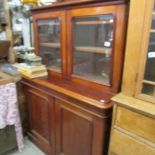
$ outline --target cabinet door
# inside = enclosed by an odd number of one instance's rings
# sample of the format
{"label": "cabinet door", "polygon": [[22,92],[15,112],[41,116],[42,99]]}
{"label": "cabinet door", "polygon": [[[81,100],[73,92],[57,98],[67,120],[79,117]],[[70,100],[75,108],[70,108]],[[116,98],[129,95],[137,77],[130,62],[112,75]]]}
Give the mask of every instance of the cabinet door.
{"label": "cabinet door", "polygon": [[[142,39],[139,46],[140,46],[139,50],[137,53],[139,54],[138,69],[136,72],[137,79],[136,84],[136,97],[141,98],[139,99],[145,100],[150,102],[155,103],[155,2],[154,0],[150,0],[145,2],[145,6],[143,11],[142,13],[146,15],[142,17],[144,18],[141,24],[141,21],[140,23],[141,25],[145,24],[145,28],[144,26],[143,28],[140,35],[142,34],[142,36],[140,36]],[[140,54],[138,53],[140,50]]]}
{"label": "cabinet door", "polygon": [[52,153],[51,152],[51,147],[53,147],[52,139],[53,141],[52,133],[53,133],[52,129],[52,125],[53,121],[52,122],[53,116],[53,102],[52,98],[48,99],[50,98],[45,94],[42,92],[35,89],[28,89],[27,94],[28,103],[29,117],[30,131],[29,132],[30,136],[39,147],[48,154]]}
{"label": "cabinet door", "polygon": [[107,128],[107,127],[103,119],[97,117],[74,105],[60,100],[56,100],[56,155],[106,155],[108,144],[108,135],[109,137],[108,131],[106,134],[105,132]]}
{"label": "cabinet door", "polygon": [[87,8],[78,9],[74,9],[68,12],[68,30],[70,30],[68,35],[69,37],[68,42],[70,42],[69,53],[70,51],[70,56],[68,64],[69,69],[69,73],[71,76],[73,81],[78,81],[81,83],[87,83],[91,85],[96,84],[96,86],[103,85],[108,88],[112,87],[113,91],[117,91],[119,86],[120,77],[121,71],[123,50],[125,38],[124,39],[125,31],[125,7],[126,6],[122,5],[114,6],[107,6]]}
{"label": "cabinet door", "polygon": [[51,12],[38,14],[33,16],[34,20],[34,24],[35,40],[36,53],[42,57],[43,58],[43,62],[48,68],[50,72],[53,76],[55,75],[59,75],[59,76],[63,73],[64,76],[65,72],[66,69],[65,66],[65,45],[66,47],[65,38],[65,30],[66,32],[65,23],[65,17],[64,12],[58,11],[60,12]]}

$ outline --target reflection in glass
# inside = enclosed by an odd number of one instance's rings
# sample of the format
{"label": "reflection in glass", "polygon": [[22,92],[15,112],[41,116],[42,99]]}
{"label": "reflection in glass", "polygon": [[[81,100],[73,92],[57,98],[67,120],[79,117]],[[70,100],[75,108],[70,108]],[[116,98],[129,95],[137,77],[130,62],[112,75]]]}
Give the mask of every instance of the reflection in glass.
{"label": "reflection in glass", "polygon": [[73,55],[73,73],[74,75],[89,79],[90,80],[107,84],[110,84],[111,66],[112,51],[113,37],[113,26],[114,20],[112,15],[105,15],[101,16],[92,17],[78,18],[74,18],[73,23],[73,39],[74,43],[73,50],[74,50]]}
{"label": "reflection in glass", "polygon": [[153,81],[155,82],[155,33],[151,33],[150,38],[148,53],[147,59],[146,62],[144,79],[146,80]]}
{"label": "reflection in glass", "polygon": [[153,15],[152,25],[151,28],[154,29],[155,29],[155,15]]}
{"label": "reflection in glass", "polygon": [[154,92],[154,89],[155,87],[151,85],[147,84],[143,84],[142,93],[149,95],[151,95],[152,96]]}
{"label": "reflection in glass", "polygon": [[39,55],[43,58],[43,63],[46,64],[47,68],[50,69],[57,71],[60,71],[61,67],[61,59],[60,54],[61,56],[60,51],[60,49],[52,48],[40,47],[40,51]]}
{"label": "reflection in glass", "polygon": [[58,71],[61,71],[61,57],[60,40],[60,23],[59,19],[56,18],[54,19],[38,20],[38,33],[39,51],[39,55],[42,56],[44,64],[50,69]]}
{"label": "reflection in glass", "polygon": [[150,30],[150,34],[148,35],[150,35],[148,47],[146,60],[144,76],[142,91],[143,94],[148,94],[146,95],[154,96],[155,94],[155,6],[154,4],[154,9],[152,15],[152,24]]}

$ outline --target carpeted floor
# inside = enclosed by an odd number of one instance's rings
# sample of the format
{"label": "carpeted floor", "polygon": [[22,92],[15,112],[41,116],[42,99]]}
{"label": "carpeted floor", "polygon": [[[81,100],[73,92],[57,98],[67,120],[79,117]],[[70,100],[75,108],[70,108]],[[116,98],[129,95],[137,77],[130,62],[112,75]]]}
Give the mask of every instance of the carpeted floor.
{"label": "carpeted floor", "polygon": [[23,152],[20,153],[16,150],[10,152],[5,155],[46,155],[40,150],[38,150],[40,149],[35,146],[37,145],[35,145],[27,138],[24,139],[25,147],[23,151]]}

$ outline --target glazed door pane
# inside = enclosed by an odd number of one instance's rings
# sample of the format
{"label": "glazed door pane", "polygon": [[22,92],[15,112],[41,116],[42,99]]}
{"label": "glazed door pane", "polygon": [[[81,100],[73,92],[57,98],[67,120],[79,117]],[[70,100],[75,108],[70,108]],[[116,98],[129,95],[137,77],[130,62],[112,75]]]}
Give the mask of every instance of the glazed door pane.
{"label": "glazed door pane", "polygon": [[151,21],[151,26],[149,30],[150,34],[149,32],[149,40],[147,48],[146,62],[145,67],[144,77],[142,85],[142,94],[145,94],[150,96],[155,97],[155,6],[153,9]]}
{"label": "glazed door pane", "polygon": [[60,37],[61,33],[60,22],[59,18],[55,18],[51,19],[48,19],[38,20],[37,24],[38,28],[38,35],[39,51],[39,55],[42,56],[44,64],[46,64],[46,65],[48,68],[49,69],[61,72],[61,48]]}
{"label": "glazed door pane", "polygon": [[88,79],[88,80],[106,84],[108,85],[110,84],[111,74],[112,55],[113,37],[113,27],[114,19],[112,15],[100,15],[102,16],[81,17],[73,18],[72,25],[73,23],[73,75]]}

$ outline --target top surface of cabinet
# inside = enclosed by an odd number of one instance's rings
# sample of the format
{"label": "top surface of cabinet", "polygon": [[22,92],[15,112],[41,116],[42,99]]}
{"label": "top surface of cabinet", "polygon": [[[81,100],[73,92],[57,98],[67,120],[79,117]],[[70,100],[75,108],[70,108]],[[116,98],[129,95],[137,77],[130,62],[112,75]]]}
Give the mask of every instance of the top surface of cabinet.
{"label": "top surface of cabinet", "polygon": [[117,2],[100,3],[94,3],[82,5],[82,7],[71,8],[57,9],[52,9],[47,12],[48,8],[41,8],[42,12],[38,12],[39,8],[33,15],[34,21],[35,43],[36,53],[43,57],[43,62],[47,65],[49,72],[49,77],[51,80],[56,78],[69,81],[78,84],[78,87],[83,86],[87,87],[87,88],[100,91],[103,90],[112,93],[118,92],[120,84],[121,79],[121,75],[123,60],[123,54],[125,38],[126,18],[126,5],[121,2],[123,1],[117,1],[118,5],[114,5]]}
{"label": "top surface of cabinet", "polygon": [[45,11],[49,9],[51,10],[52,9],[58,9],[56,8],[60,9],[69,8],[75,7],[73,8],[80,7],[85,7],[85,5],[98,5],[98,6],[104,3],[104,5],[115,5],[125,3],[126,3],[130,0],[79,0],[81,1],[77,0],[72,0],[68,1],[62,1],[54,3],[51,5],[44,6],[40,7],[35,7],[32,9],[30,10],[34,13]]}

